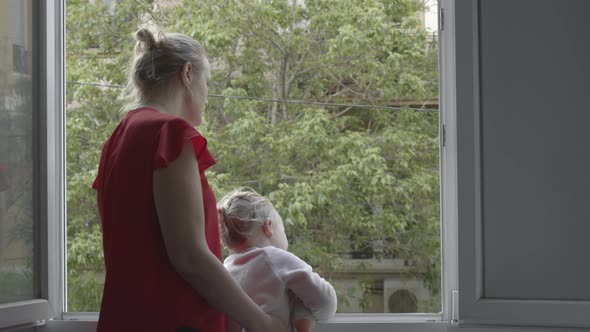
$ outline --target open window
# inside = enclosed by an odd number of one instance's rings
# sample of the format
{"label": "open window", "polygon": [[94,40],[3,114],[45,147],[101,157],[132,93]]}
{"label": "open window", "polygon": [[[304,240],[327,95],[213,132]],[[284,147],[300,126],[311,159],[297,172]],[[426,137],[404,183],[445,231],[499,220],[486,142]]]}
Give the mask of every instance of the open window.
{"label": "open window", "polygon": [[[481,331],[479,325],[542,326],[547,327],[589,327],[590,295],[586,285],[590,273],[586,261],[588,225],[587,198],[589,160],[586,152],[588,113],[584,111],[590,65],[586,59],[589,3],[581,0],[499,0],[459,1],[443,0],[440,65],[442,82],[440,94],[441,173],[442,259],[442,316],[353,314],[341,315],[332,322],[318,326],[317,331],[453,331],[446,321],[462,324],[461,331]],[[0,329],[33,327],[53,318],[41,331],[95,331],[97,314],[71,317],[63,314],[65,298],[65,201],[64,153],[63,24],[63,1],[0,1],[0,113]],[[387,294],[396,300],[386,306],[398,311],[415,309],[415,295],[398,288]],[[373,294],[382,291],[378,285],[366,283]],[[383,243],[376,242],[372,254],[381,250]],[[357,250],[357,258],[367,254],[368,250]]]}
{"label": "open window", "polygon": [[[95,208],[95,193],[91,187],[103,143],[119,121],[124,104],[122,88],[128,76],[123,71],[132,55],[133,35],[139,24],[154,24],[165,31],[183,32],[201,42],[208,53],[213,73],[204,125],[199,126],[218,162],[207,174],[218,198],[239,187],[251,187],[270,198],[285,221],[291,249],[333,283],[339,296],[339,316],[362,320],[370,316],[392,319],[441,320],[441,233],[439,72],[437,1],[360,1],[354,0],[221,2],[213,0],[200,2],[160,1],[142,3],[123,1],[66,2],[66,49],[67,75],[66,117],[67,211],[67,317],[78,318],[80,312],[98,312],[104,280],[100,223]],[[98,31],[85,29],[89,25],[103,27]],[[349,8],[338,12],[332,8]]]}
{"label": "open window", "polygon": [[590,27],[586,14],[590,9],[588,1],[511,1],[481,0],[477,1],[457,1],[455,13],[456,21],[458,192],[459,251],[459,322],[467,324],[530,326],[590,327],[590,289],[587,285],[590,270],[586,261],[589,248],[586,236],[590,232],[587,204],[590,160],[585,152],[590,136],[586,126],[590,119],[586,104],[590,64],[584,59],[588,51],[586,34]]}
{"label": "open window", "polygon": [[55,190],[61,187],[62,178],[60,171],[63,166],[59,153],[59,141],[53,138],[60,135],[60,127],[55,128],[55,116],[62,110],[61,39],[61,15],[59,2],[18,1],[13,0],[0,2],[0,96],[0,329],[35,326],[59,315],[60,311],[56,293],[58,283],[52,284],[60,274],[58,268],[62,252],[52,239],[60,236],[53,233],[48,225],[63,218],[59,210],[60,202]]}
{"label": "open window", "polygon": [[[79,259],[84,264],[84,256],[66,255],[66,212],[65,141],[66,118],[64,75],[64,0],[40,3],[29,1],[23,6],[21,1],[6,2],[17,7],[14,18],[24,17],[25,34],[33,36],[25,42],[19,39],[18,47],[9,47],[13,54],[5,58],[17,61],[8,67],[30,86],[27,95],[32,105],[28,106],[29,117],[19,118],[29,125],[28,161],[29,185],[31,198],[25,198],[19,216],[32,214],[22,232],[31,238],[18,243],[17,250],[24,248],[28,255],[20,267],[13,269],[32,276],[24,282],[31,288],[6,287],[7,291],[21,292],[25,295],[8,299],[0,308],[0,328],[37,325],[54,318],[43,330],[94,330],[96,314],[65,313],[67,296],[67,274],[64,268],[67,259]],[[320,330],[334,328],[355,330],[365,323],[374,328],[383,328],[394,322],[399,329],[405,327],[404,322],[423,322],[426,329],[437,330],[442,324],[431,325],[446,316],[450,297],[445,293],[452,281],[448,278],[442,292],[440,288],[440,272],[430,273],[432,287],[437,287],[442,300],[432,297],[432,290],[425,287],[422,273],[431,267],[440,268],[438,253],[428,259],[414,260],[391,248],[396,239],[386,238],[374,240],[360,231],[353,236],[359,238],[358,245],[344,248],[343,255],[351,264],[358,264],[358,260],[368,260],[375,274],[413,274],[413,279],[362,279],[360,301],[366,301],[366,310],[359,305],[348,314],[339,315],[332,323],[319,327]],[[446,148],[452,145],[452,138],[439,140],[439,135],[452,129],[452,125],[443,131],[433,100],[399,100],[379,111],[398,113],[412,124],[426,123],[428,132],[424,138],[430,141],[423,145],[437,153],[443,141]],[[435,171],[436,183],[423,191],[435,199],[424,210],[438,218],[428,221],[436,227],[432,232],[435,250],[439,249],[440,227],[438,181],[438,157],[452,163],[452,158],[437,155],[428,157],[426,164]],[[424,46],[412,51],[434,52],[435,62],[427,65],[438,67],[437,40],[428,35],[411,35],[420,17],[413,17],[400,30]],[[358,109],[346,109],[339,100],[325,101],[323,106],[332,110],[323,114],[341,116],[347,113],[380,109],[367,100],[349,97],[343,101],[357,103]],[[382,162],[380,158],[362,146],[350,147],[370,161]],[[99,82],[94,90],[76,91],[80,93],[109,93],[113,87]],[[359,210],[370,210],[371,215],[386,211],[388,207],[370,203]],[[420,75],[404,76],[406,89],[410,90]],[[431,311],[420,315],[420,301],[431,300]],[[75,287],[90,284],[97,280],[83,277],[76,281]],[[2,141],[9,151],[16,151],[21,143]],[[91,51],[99,52],[100,40],[95,40],[86,45]],[[451,188],[453,182],[446,171],[440,180]],[[10,185],[20,177],[5,171]],[[449,264],[441,266],[445,274],[452,270],[452,260],[446,260]],[[305,193],[305,189],[294,186],[290,194]],[[4,123],[8,126],[15,126],[17,122],[11,117]],[[452,208],[443,208],[443,216],[452,215]],[[358,272],[356,265],[348,267],[351,276]],[[437,85],[439,75],[433,75],[430,84]],[[117,10],[112,1],[107,6],[109,11]],[[297,213],[288,212],[293,220],[299,217]],[[336,84],[345,83],[344,78],[335,79]],[[454,232],[443,228],[443,232],[449,236]],[[332,92],[337,95],[342,93],[339,87]],[[379,179],[369,168],[367,174]],[[370,124],[373,114],[364,119]],[[394,314],[376,314],[380,310]],[[412,270],[416,263],[422,269]],[[337,40],[346,45],[347,39]],[[117,65],[106,61],[105,66]],[[377,181],[375,185],[388,185]],[[115,97],[120,92],[112,92]],[[443,121],[448,117],[441,115]],[[452,199],[445,204],[452,204]]]}

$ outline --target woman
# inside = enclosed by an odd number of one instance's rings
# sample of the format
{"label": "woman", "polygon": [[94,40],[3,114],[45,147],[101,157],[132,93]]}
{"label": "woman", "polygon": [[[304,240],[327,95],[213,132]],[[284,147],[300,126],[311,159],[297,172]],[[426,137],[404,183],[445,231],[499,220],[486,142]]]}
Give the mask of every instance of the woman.
{"label": "woman", "polygon": [[204,50],[196,41],[182,34],[161,34],[157,40],[149,30],[143,28],[137,32],[136,55],[130,70],[129,87],[137,105],[124,118],[104,145],[97,177],[94,183],[102,225],[106,275],[103,297],[97,331],[185,331],[216,332],[225,331],[226,322],[223,312],[252,332],[278,331],[284,328],[279,321],[263,312],[245,293],[222,265],[215,197],[203,172],[216,162],[207,149],[207,141],[192,127],[200,125],[206,104],[210,71]]}

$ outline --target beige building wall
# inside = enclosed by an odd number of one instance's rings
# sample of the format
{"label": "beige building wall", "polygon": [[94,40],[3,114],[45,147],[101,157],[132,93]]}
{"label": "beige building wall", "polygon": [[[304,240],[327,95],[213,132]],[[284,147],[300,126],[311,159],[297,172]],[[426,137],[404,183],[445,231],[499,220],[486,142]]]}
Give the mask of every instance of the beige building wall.
{"label": "beige building wall", "polygon": [[[344,260],[343,265],[335,276],[331,279],[335,288],[339,290],[340,294],[338,313],[402,313],[417,312],[419,302],[427,301],[432,297],[431,293],[424,285],[422,280],[417,277],[410,277],[411,268],[407,266],[403,259],[391,259],[387,258],[377,259],[350,259]],[[398,294],[407,294],[410,298],[399,297]]]}

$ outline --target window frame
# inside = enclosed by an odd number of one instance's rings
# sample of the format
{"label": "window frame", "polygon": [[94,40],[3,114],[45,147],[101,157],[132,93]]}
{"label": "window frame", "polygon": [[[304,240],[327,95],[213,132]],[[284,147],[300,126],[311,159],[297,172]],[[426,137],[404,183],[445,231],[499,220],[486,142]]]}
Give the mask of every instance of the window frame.
{"label": "window frame", "polygon": [[62,175],[63,163],[61,156],[63,149],[60,145],[60,127],[54,125],[58,116],[63,108],[63,82],[62,39],[63,34],[60,10],[62,2],[52,0],[45,2],[32,1],[34,7],[31,22],[38,25],[33,27],[33,41],[38,54],[33,61],[33,68],[40,76],[33,84],[33,92],[36,97],[33,106],[37,111],[33,121],[34,159],[38,160],[34,167],[34,180],[38,183],[34,208],[39,231],[36,237],[35,259],[39,269],[39,277],[35,281],[35,286],[41,291],[38,299],[8,303],[0,305],[0,329],[24,328],[44,325],[46,321],[60,315],[58,301],[56,277],[60,274],[55,267],[61,263],[60,253],[55,250],[59,241],[53,232],[57,229],[55,225],[64,220],[60,213],[62,196],[54,193],[62,193],[59,189],[64,178]]}
{"label": "window frame", "polygon": [[44,239],[47,250],[43,281],[43,293],[47,298],[54,309],[56,318],[61,319],[65,306],[65,295],[66,277],[65,268],[66,254],[65,245],[66,241],[65,230],[66,213],[65,206],[65,76],[65,0],[47,0],[44,21],[46,28],[46,44],[45,69],[46,94],[44,98],[47,104],[47,110],[44,121],[46,125],[44,134],[47,142],[46,159],[46,182],[47,188],[43,191],[46,196],[43,200],[47,219],[46,228],[44,232]]}
{"label": "window frame", "polygon": [[[455,84],[454,79],[455,66],[454,23],[454,0],[438,0],[438,12],[444,11],[445,22],[439,25],[439,126],[440,130],[439,169],[441,188],[440,200],[441,208],[441,288],[442,312],[429,314],[338,314],[328,322],[317,325],[316,331],[357,331],[361,329],[367,329],[373,332],[382,331],[415,331],[434,332],[445,331],[451,319],[453,305],[451,292],[457,288],[457,197]],[[47,155],[56,157],[47,159],[47,193],[53,193],[45,198],[47,213],[47,228],[44,234],[47,249],[44,280],[44,292],[55,311],[54,320],[49,320],[42,330],[53,331],[95,331],[99,313],[77,313],[64,311],[66,301],[65,244],[65,146],[64,61],[65,11],[64,0],[48,0],[44,14],[47,20],[47,55],[53,54],[55,58],[46,57],[47,75]]]}

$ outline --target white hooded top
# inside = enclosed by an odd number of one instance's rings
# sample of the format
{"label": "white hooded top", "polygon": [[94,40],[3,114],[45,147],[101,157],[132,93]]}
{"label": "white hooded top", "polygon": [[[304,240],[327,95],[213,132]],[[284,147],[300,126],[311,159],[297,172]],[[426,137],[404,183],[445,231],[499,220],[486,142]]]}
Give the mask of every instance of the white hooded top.
{"label": "white hooded top", "polygon": [[[280,319],[290,329],[292,320],[304,318],[317,321],[326,321],[333,317],[337,308],[337,299],[335,291],[331,284],[312,271],[312,267],[292,253],[272,246],[260,248],[255,247],[238,254],[232,254],[225,259],[224,265],[254,302],[258,304],[265,312]],[[230,322],[227,332],[239,332],[243,330],[234,322]],[[309,310],[307,314],[297,307],[298,300]]]}

